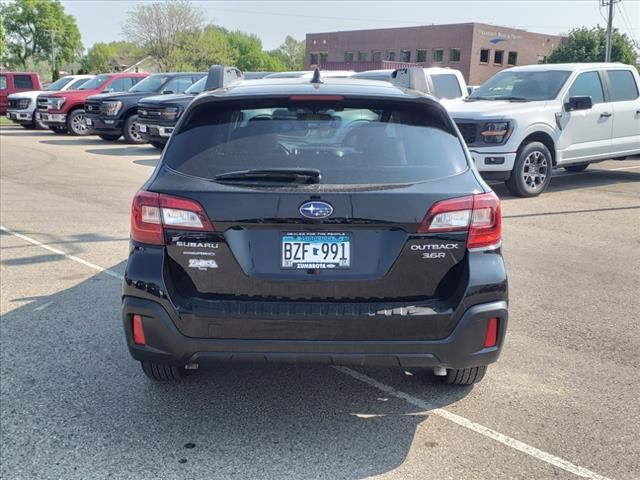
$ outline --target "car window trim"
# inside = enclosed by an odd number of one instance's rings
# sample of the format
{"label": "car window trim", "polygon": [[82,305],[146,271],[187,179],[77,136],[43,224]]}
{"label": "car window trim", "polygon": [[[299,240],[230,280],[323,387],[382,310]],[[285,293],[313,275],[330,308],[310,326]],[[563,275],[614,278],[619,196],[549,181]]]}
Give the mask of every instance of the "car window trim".
{"label": "car window trim", "polygon": [[[578,72],[571,82],[567,90],[567,101],[571,96],[571,90],[577,80],[581,75],[589,73],[596,73],[600,81],[601,88],[603,100],[601,103],[603,104],[610,103],[610,99],[609,95],[608,84],[605,83],[601,69],[592,69]],[[599,103],[594,102],[593,105],[598,105]]]}

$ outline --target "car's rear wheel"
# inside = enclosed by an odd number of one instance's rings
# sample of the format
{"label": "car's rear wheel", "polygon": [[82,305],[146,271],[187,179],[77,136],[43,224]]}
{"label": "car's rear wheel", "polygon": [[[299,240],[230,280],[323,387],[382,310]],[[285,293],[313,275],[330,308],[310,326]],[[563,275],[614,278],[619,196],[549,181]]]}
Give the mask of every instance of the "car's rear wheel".
{"label": "car's rear wheel", "polygon": [[165,144],[160,142],[150,142],[151,145],[158,149],[163,150],[165,146]]}
{"label": "car's rear wheel", "polygon": [[84,136],[88,135],[88,130],[84,120],[85,114],[84,109],[77,109],[70,113],[67,120],[67,128],[70,133],[75,136]]}
{"label": "car's rear wheel", "polygon": [[156,381],[163,381],[176,382],[181,380],[186,375],[186,370],[177,366],[147,362],[141,362],[143,372],[150,378]]}
{"label": "car's rear wheel", "polygon": [[585,171],[589,164],[580,164],[578,165],[571,165],[564,167],[564,169],[570,172],[580,172]]}
{"label": "car's rear wheel", "polygon": [[521,197],[534,197],[539,195],[546,190],[551,180],[552,160],[552,155],[548,148],[543,143],[534,141],[523,146],[518,153],[516,159],[510,178],[506,183],[507,187],[512,194]]}
{"label": "car's rear wheel", "polygon": [[68,133],[67,129],[65,127],[49,126],[48,128],[53,132],[56,134],[60,135],[64,135]]}
{"label": "car's rear wheel", "polygon": [[140,144],[145,143],[139,132],[136,124],[138,117],[137,115],[131,115],[126,119],[124,126],[123,134],[125,142],[129,144]]}
{"label": "car's rear wheel", "polygon": [[120,135],[111,134],[113,135],[107,134],[100,134],[98,135],[102,140],[109,141],[115,141],[119,139],[120,137]]}
{"label": "car's rear wheel", "polygon": [[485,365],[476,367],[457,369],[447,369],[447,373],[446,376],[441,377],[446,384],[453,385],[470,385],[481,382],[486,372],[487,368]]}

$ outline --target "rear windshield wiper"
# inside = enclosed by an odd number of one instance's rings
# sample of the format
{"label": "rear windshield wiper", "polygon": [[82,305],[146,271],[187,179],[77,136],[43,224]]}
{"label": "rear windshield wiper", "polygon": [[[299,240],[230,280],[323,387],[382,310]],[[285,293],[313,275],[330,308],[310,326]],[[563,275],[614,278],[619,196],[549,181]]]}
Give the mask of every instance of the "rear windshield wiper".
{"label": "rear windshield wiper", "polygon": [[276,183],[313,184],[320,182],[321,178],[320,170],[316,169],[296,168],[272,168],[270,169],[253,169],[237,171],[233,171],[220,174],[215,177],[215,181],[224,182],[251,183],[255,182]]}

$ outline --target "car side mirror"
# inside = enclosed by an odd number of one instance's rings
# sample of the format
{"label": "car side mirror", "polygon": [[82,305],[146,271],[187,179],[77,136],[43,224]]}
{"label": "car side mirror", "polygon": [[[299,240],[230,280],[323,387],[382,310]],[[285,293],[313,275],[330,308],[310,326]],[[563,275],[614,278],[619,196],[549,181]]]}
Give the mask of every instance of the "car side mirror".
{"label": "car side mirror", "polygon": [[112,88],[108,88],[104,90],[103,89],[103,93],[112,93],[116,91]]}
{"label": "car side mirror", "polygon": [[589,96],[577,96],[573,97],[570,97],[569,101],[565,103],[565,107],[566,111],[587,110],[593,108],[592,98]]}

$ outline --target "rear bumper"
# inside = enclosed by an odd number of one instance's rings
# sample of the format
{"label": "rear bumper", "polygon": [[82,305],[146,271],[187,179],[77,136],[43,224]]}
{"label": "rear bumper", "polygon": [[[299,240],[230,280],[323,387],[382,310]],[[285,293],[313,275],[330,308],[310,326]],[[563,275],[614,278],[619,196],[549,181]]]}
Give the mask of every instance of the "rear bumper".
{"label": "rear bumper", "polygon": [[[292,340],[221,339],[187,337],[180,332],[163,306],[154,301],[125,295],[123,299],[123,320],[127,343],[132,356],[137,360],[178,365],[211,361],[238,361],[315,363],[337,365],[372,365],[408,368],[441,366],[447,368],[459,368],[491,364],[497,360],[504,340],[508,320],[507,301],[496,301],[472,306],[466,310],[451,333],[446,338],[435,340],[377,340],[373,341]],[[488,348],[483,347],[488,320],[493,317],[499,318],[499,332],[496,346]],[[133,343],[131,318],[135,313],[142,316],[146,345],[142,346]]]}

